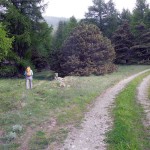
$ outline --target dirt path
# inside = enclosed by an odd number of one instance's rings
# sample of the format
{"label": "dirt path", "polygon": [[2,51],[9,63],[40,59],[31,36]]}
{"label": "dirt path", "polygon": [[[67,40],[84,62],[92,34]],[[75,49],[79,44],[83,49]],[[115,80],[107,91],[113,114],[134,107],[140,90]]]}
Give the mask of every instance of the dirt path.
{"label": "dirt path", "polygon": [[60,150],[106,150],[107,146],[105,142],[105,135],[108,130],[111,129],[113,122],[110,112],[110,110],[112,110],[114,99],[116,96],[127,84],[128,83],[137,76],[141,74],[150,70],[150,69],[148,70],[146,70],[139,73],[131,76],[126,79],[123,80],[113,87],[107,90],[101,95],[97,98],[95,104],[93,108],[91,108],[90,112],[86,113],[85,117],[82,124],[81,125],[82,128],[81,129],[77,129],[75,128],[69,133],[68,137],[65,142],[63,148]]}
{"label": "dirt path", "polygon": [[150,84],[150,75],[143,79],[143,82],[139,85],[137,93],[137,98],[139,102],[143,107],[146,115],[146,120],[144,120],[144,124],[146,127],[150,127],[150,101],[148,97],[148,88]]}

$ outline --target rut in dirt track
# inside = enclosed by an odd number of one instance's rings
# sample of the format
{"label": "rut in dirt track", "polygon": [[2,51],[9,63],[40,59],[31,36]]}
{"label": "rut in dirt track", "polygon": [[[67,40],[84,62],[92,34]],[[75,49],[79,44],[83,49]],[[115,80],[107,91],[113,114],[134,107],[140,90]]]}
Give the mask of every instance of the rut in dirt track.
{"label": "rut in dirt track", "polygon": [[150,127],[150,101],[148,97],[148,89],[150,85],[150,75],[148,76],[147,77],[143,79],[143,81],[138,88],[137,98],[139,102],[142,106],[144,109],[145,115],[146,113],[146,119],[142,122],[144,122],[144,126],[149,127]]}
{"label": "rut in dirt track", "polygon": [[82,124],[81,125],[82,128],[81,129],[77,129],[75,128],[69,133],[68,137],[65,142],[63,148],[60,149],[63,150],[106,150],[107,148],[107,144],[105,143],[106,135],[105,135],[111,128],[113,124],[113,118],[112,120],[110,109],[111,111],[113,107],[113,103],[116,96],[129,82],[139,75],[146,72],[150,70],[149,68],[148,70],[146,70],[131,76],[126,79],[123,80],[113,87],[108,89],[102,94],[97,98],[94,106],[90,111],[85,114],[85,117]]}

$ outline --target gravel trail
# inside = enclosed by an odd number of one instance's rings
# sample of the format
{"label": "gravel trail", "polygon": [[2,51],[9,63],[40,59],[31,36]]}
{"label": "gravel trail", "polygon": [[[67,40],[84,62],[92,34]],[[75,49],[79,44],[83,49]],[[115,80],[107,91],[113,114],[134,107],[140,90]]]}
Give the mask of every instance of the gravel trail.
{"label": "gravel trail", "polygon": [[150,85],[150,75],[143,79],[143,82],[139,85],[138,90],[137,98],[139,102],[143,107],[146,115],[146,120],[144,120],[144,124],[147,128],[148,127],[150,126],[150,101],[148,97],[148,88]]}
{"label": "gravel trail", "polygon": [[94,105],[89,112],[86,113],[82,123],[81,125],[81,129],[78,129],[74,128],[69,134],[64,144],[63,148],[60,149],[62,150],[106,150],[107,148],[105,141],[106,135],[105,137],[106,132],[110,130],[113,124],[113,120],[111,116],[110,109],[111,111],[113,107],[113,103],[116,96],[130,81],[139,75],[146,72],[150,70],[149,68],[148,70],[146,70],[131,76],[119,82],[119,83],[112,87],[108,89],[96,99],[96,101]]}

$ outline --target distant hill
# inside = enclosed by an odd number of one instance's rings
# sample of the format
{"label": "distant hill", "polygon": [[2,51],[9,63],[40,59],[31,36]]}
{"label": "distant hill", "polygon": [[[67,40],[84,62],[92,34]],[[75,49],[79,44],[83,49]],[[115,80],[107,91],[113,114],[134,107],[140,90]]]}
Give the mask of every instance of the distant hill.
{"label": "distant hill", "polygon": [[70,18],[58,17],[48,16],[44,16],[45,21],[47,22],[50,27],[52,25],[54,29],[56,29],[58,25],[59,21],[68,21],[69,19]]}

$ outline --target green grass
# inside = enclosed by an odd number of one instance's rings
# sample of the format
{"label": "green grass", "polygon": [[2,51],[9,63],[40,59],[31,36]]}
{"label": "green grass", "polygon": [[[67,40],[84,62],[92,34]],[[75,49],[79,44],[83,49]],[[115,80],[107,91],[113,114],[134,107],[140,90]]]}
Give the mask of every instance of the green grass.
{"label": "green grass", "polygon": [[46,137],[45,133],[42,131],[37,131],[35,135],[32,136],[34,137],[32,137],[30,142],[29,145],[29,149],[32,150],[39,150],[46,149],[48,146],[48,139]]}
{"label": "green grass", "polygon": [[[114,73],[102,76],[77,77],[66,77],[68,87],[60,88],[58,83],[56,81],[52,80],[53,76],[51,72],[47,72],[35,73],[33,82],[34,88],[31,90],[25,90],[25,79],[0,79],[0,131],[2,131],[4,137],[8,135],[12,130],[12,127],[17,124],[23,126],[23,132],[19,135],[17,133],[17,138],[22,135],[25,134],[26,130],[29,126],[33,128],[39,126],[45,122],[47,122],[52,118],[56,119],[55,136],[57,132],[59,133],[61,128],[66,128],[71,125],[72,126],[78,126],[83,118],[85,111],[87,111],[87,106],[91,104],[95,99],[98,96],[105,90],[119,81],[124,78],[128,76],[141,71],[149,68],[149,66],[119,66],[118,72],[114,72]],[[7,143],[7,141],[3,141],[3,144],[11,145],[13,143],[17,143],[17,139]],[[45,138],[49,140],[50,136]],[[54,139],[60,139],[57,137]],[[66,137],[62,136],[64,138]]]}
{"label": "green grass", "polygon": [[146,150],[150,149],[150,147],[148,139],[148,134],[146,134],[144,127],[141,120],[144,116],[143,115],[143,110],[141,106],[136,102],[136,89],[139,84],[145,76],[149,75],[149,72],[142,75],[141,75],[129,83],[129,85],[117,96],[114,111],[113,109],[114,121],[114,126],[112,130],[108,133],[108,141],[109,145],[108,149],[111,150]]}

